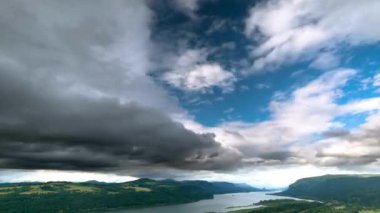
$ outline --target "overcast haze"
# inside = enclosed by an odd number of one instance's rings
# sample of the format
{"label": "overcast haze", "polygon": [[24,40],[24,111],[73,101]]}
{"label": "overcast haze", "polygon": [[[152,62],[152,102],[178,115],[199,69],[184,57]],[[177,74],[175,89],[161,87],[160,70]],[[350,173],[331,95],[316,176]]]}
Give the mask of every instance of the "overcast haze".
{"label": "overcast haze", "polygon": [[123,181],[141,177],[188,179],[223,180],[269,187],[285,186],[299,178],[334,173],[378,173],[380,169],[380,30],[380,2],[376,0],[257,0],[182,0],[48,1],[6,0],[0,2],[0,182],[64,180],[71,181],[99,180],[104,181]]}

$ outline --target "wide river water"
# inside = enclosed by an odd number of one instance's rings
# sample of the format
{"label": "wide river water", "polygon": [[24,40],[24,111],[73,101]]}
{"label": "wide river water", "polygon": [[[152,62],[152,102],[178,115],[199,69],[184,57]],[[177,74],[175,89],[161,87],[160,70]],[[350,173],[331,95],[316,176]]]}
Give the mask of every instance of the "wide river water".
{"label": "wide river water", "polygon": [[[287,198],[292,199],[296,199],[287,197],[277,196],[266,194],[269,192],[252,192],[248,193],[235,193],[231,194],[215,195],[213,199],[203,200],[196,202],[184,204],[173,205],[167,206],[153,207],[140,209],[128,210],[119,210],[114,213],[200,213],[211,212],[222,213],[227,212],[232,210],[236,210],[246,208],[253,208],[251,205],[258,202],[263,200],[278,199],[283,199]],[[237,208],[230,208],[235,207]]]}

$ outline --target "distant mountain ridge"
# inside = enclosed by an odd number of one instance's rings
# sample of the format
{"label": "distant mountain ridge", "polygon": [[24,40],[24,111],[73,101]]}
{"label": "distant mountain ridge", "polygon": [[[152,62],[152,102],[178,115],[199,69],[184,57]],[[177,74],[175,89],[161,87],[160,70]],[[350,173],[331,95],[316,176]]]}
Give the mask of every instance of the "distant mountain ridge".
{"label": "distant mountain ridge", "polygon": [[263,191],[262,189],[256,188],[251,186],[247,184],[243,184],[241,183],[239,184],[227,182],[218,182],[198,181],[184,181],[183,183],[200,187],[214,194],[224,194],[229,193],[246,192]]}
{"label": "distant mountain ridge", "polygon": [[324,201],[337,201],[362,205],[372,207],[380,208],[380,175],[327,175],[325,176],[314,177],[301,179],[290,185],[288,189],[282,192],[276,194],[280,195]]}

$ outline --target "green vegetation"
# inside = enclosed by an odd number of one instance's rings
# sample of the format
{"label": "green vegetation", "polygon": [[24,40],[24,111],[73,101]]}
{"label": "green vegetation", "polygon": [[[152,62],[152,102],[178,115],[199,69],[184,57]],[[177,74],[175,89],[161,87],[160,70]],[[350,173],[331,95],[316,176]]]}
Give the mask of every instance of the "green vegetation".
{"label": "green vegetation", "polygon": [[380,208],[380,176],[370,175],[326,175],[328,176],[315,177],[302,179],[297,181],[293,184],[291,184],[287,190],[277,194],[280,195],[317,200],[330,202],[331,201],[336,201],[349,204],[363,206],[370,208]]}
{"label": "green vegetation", "polygon": [[203,199],[209,199],[213,197],[213,194],[208,192],[201,188],[179,182],[174,182],[156,181],[145,179],[141,179],[136,181],[124,183],[110,183],[110,184],[94,182],[77,183],[61,182],[37,183],[4,184],[0,186],[0,212],[62,212],[97,211],[118,208],[131,208],[181,203],[191,202]]}
{"label": "green vegetation", "polygon": [[256,204],[263,207],[234,211],[232,213],[293,213],[297,212],[308,213],[344,213],[380,213],[380,176],[372,175],[329,175],[325,176],[301,179],[290,185],[286,191],[276,194],[312,200],[317,200],[314,202],[295,200],[277,200],[263,201]]}
{"label": "green vegetation", "polygon": [[252,209],[248,209],[233,211],[230,213],[296,213],[300,212],[305,213],[354,213],[358,212],[357,207],[343,205],[339,203],[327,203],[315,202],[296,200],[291,200],[286,199],[282,200],[274,200],[262,201],[256,204],[262,206],[258,208]]}
{"label": "green vegetation", "polygon": [[180,182],[171,180],[157,181],[149,179],[140,179],[135,181],[122,183],[103,183],[94,181],[81,183],[61,182],[35,183],[0,184],[0,212],[68,212],[103,211],[107,209],[128,208],[135,208],[159,205],[165,205],[192,202],[204,199],[212,199],[214,194],[231,192],[253,191],[256,189],[251,187],[242,185],[236,185],[229,183],[214,183],[203,181],[190,181]]}

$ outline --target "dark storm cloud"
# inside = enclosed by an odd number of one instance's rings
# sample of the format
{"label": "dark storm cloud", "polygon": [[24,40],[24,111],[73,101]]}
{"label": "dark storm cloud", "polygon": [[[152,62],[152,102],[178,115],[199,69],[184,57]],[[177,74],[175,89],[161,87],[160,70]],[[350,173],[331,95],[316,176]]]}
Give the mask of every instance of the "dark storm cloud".
{"label": "dark storm cloud", "polygon": [[28,80],[20,80],[3,71],[0,75],[0,95],[2,99],[0,107],[0,167],[18,168],[81,169],[90,170],[107,169],[123,169],[140,164],[158,165],[184,169],[227,169],[236,166],[240,157],[235,153],[224,148],[213,139],[213,135],[207,134],[200,135],[186,129],[181,124],[174,122],[169,118],[158,111],[142,107],[135,103],[121,104],[116,100],[111,98],[94,99],[78,96],[65,97],[49,92],[33,88]]}
{"label": "dark storm cloud", "polygon": [[267,160],[273,160],[284,161],[293,156],[294,154],[289,151],[269,151],[267,152],[263,152],[258,155],[261,158]]}
{"label": "dark storm cloud", "polygon": [[0,4],[0,168],[82,170],[119,172],[126,171],[137,174],[143,174],[142,168],[168,168],[194,170],[219,170],[235,168],[240,163],[240,155],[236,152],[223,147],[209,134],[198,134],[186,129],[183,125],[172,120],[169,115],[183,112],[175,100],[149,77],[152,68],[150,52],[154,52],[154,45],[150,42],[151,11],[144,1],[137,0],[121,1],[98,1],[96,5],[89,1],[38,1],[33,2],[27,1],[5,1]]}

